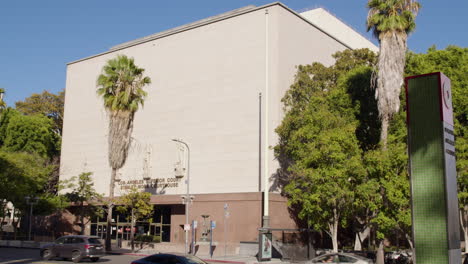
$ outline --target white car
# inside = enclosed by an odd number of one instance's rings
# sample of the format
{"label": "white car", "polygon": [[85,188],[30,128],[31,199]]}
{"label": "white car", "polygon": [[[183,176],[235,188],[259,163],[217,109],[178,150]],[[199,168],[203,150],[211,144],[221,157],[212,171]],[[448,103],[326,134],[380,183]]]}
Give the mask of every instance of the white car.
{"label": "white car", "polygon": [[373,260],[368,259],[354,254],[340,253],[329,253],[317,257],[312,259],[309,263],[309,264],[330,263],[345,263],[364,264],[373,264]]}

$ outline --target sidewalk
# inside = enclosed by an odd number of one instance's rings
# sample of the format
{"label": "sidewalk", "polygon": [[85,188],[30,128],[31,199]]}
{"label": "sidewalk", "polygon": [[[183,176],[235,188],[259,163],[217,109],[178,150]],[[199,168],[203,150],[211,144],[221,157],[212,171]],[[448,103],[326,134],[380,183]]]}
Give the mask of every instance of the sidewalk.
{"label": "sidewalk", "polygon": [[[211,257],[208,255],[195,255],[198,257],[208,262],[213,263],[221,263],[244,264],[256,264],[260,263],[265,264],[290,264],[290,261],[283,261],[280,259],[272,259],[269,261],[259,262],[256,257],[250,256],[235,255],[227,256],[215,256]],[[130,255],[139,256],[143,257],[149,255],[159,253],[158,251],[154,250],[139,250],[134,253],[132,253],[130,249],[126,249],[114,248],[109,254],[122,255]]]}

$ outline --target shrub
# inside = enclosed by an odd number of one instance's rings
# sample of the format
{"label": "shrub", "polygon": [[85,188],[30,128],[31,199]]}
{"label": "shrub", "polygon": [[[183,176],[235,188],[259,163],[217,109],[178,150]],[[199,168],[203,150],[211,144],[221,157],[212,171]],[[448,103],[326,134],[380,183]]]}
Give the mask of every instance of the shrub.
{"label": "shrub", "polygon": [[135,237],[135,241],[144,242],[151,242],[160,243],[161,241],[161,237],[159,236],[148,235],[144,235],[140,234]]}

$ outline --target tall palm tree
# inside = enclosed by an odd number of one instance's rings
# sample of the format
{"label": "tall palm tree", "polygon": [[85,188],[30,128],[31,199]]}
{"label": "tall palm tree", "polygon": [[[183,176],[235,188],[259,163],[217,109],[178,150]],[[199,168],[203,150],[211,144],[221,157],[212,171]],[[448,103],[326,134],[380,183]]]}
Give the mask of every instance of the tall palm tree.
{"label": "tall palm tree", "polygon": [[118,55],[116,58],[108,60],[106,65],[103,68],[103,73],[97,78],[97,94],[103,97],[104,105],[109,115],[108,136],[108,158],[109,164],[112,169],[110,184],[106,234],[106,250],[111,251],[111,242],[110,235],[112,216],[115,182],[117,172],[125,163],[127,157],[130,144],[134,117],[135,112],[144,104],[144,100],[147,94],[143,89],[144,86],[151,83],[151,78],[143,76],[144,69],[137,67],[134,63],[134,59],[123,55]]}
{"label": "tall palm tree", "polygon": [[[401,87],[403,84],[403,75],[404,71],[407,47],[407,40],[408,34],[414,30],[416,25],[415,20],[420,4],[415,0],[369,0],[367,5],[369,9],[367,20],[367,30],[373,30],[374,35],[377,37],[380,43],[380,49],[378,61],[378,67],[376,96],[381,124],[381,130],[380,141],[384,150],[386,150],[389,124],[394,114],[399,111],[400,101],[399,99]],[[383,241],[381,241],[378,247],[376,264],[384,264],[384,258]]]}
{"label": "tall palm tree", "polygon": [[384,150],[387,144],[388,127],[393,115],[399,111],[400,102],[399,98],[401,87],[403,83],[403,75],[405,64],[405,56],[407,48],[407,35],[415,29],[415,20],[420,4],[415,0],[369,0],[368,5],[369,11],[367,19],[367,30],[373,30],[374,35],[379,39],[380,45],[380,51],[378,61],[378,67],[376,97],[381,121],[381,134],[380,139]]}

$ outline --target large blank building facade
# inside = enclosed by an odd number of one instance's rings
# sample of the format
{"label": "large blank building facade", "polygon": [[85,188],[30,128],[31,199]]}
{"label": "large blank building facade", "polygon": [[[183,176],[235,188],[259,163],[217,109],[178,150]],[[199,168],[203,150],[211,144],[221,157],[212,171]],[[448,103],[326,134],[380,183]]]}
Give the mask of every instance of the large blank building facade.
{"label": "large blank building facade", "polygon": [[[62,180],[86,172],[92,172],[97,191],[107,196],[111,172],[107,156],[108,118],[101,98],[96,95],[96,81],[106,61],[122,54],[133,57],[137,65],[145,69],[145,75],[152,79],[152,84],[146,87],[148,94],[144,107],[136,112],[130,152],[124,167],[118,171],[115,195],[120,196],[133,185],[151,193],[156,210],[152,223],[139,223],[139,231],[161,236],[163,241],[183,244],[185,216],[181,195],[186,194],[187,151],[171,139],[181,139],[190,146],[190,194],[194,196],[189,218],[198,222],[196,239],[200,238],[203,228],[203,215],[217,222],[214,241],[226,239],[234,245],[240,241],[255,241],[262,222],[262,191],[270,191],[269,202],[270,227],[293,229],[296,225],[288,213],[286,199],[282,197],[276,183],[275,173],[278,166],[271,148],[265,153],[265,145],[274,146],[278,140],[274,131],[284,116],[281,99],[293,81],[297,65],[318,62],[328,65],[333,64],[332,54],[345,49],[368,48],[376,51],[377,47],[323,9],[318,9],[299,14],[278,2],[260,7],[250,6],[116,46],[104,53],[69,63],[67,69],[64,126],[60,174]],[[126,219],[116,214],[114,218],[113,236],[126,235]],[[87,232],[103,235],[105,219],[94,219]],[[264,186],[264,154],[268,159],[268,186]],[[264,96],[268,86],[268,97]],[[265,132],[265,120],[268,124]],[[265,115],[268,110],[268,121]]]}

